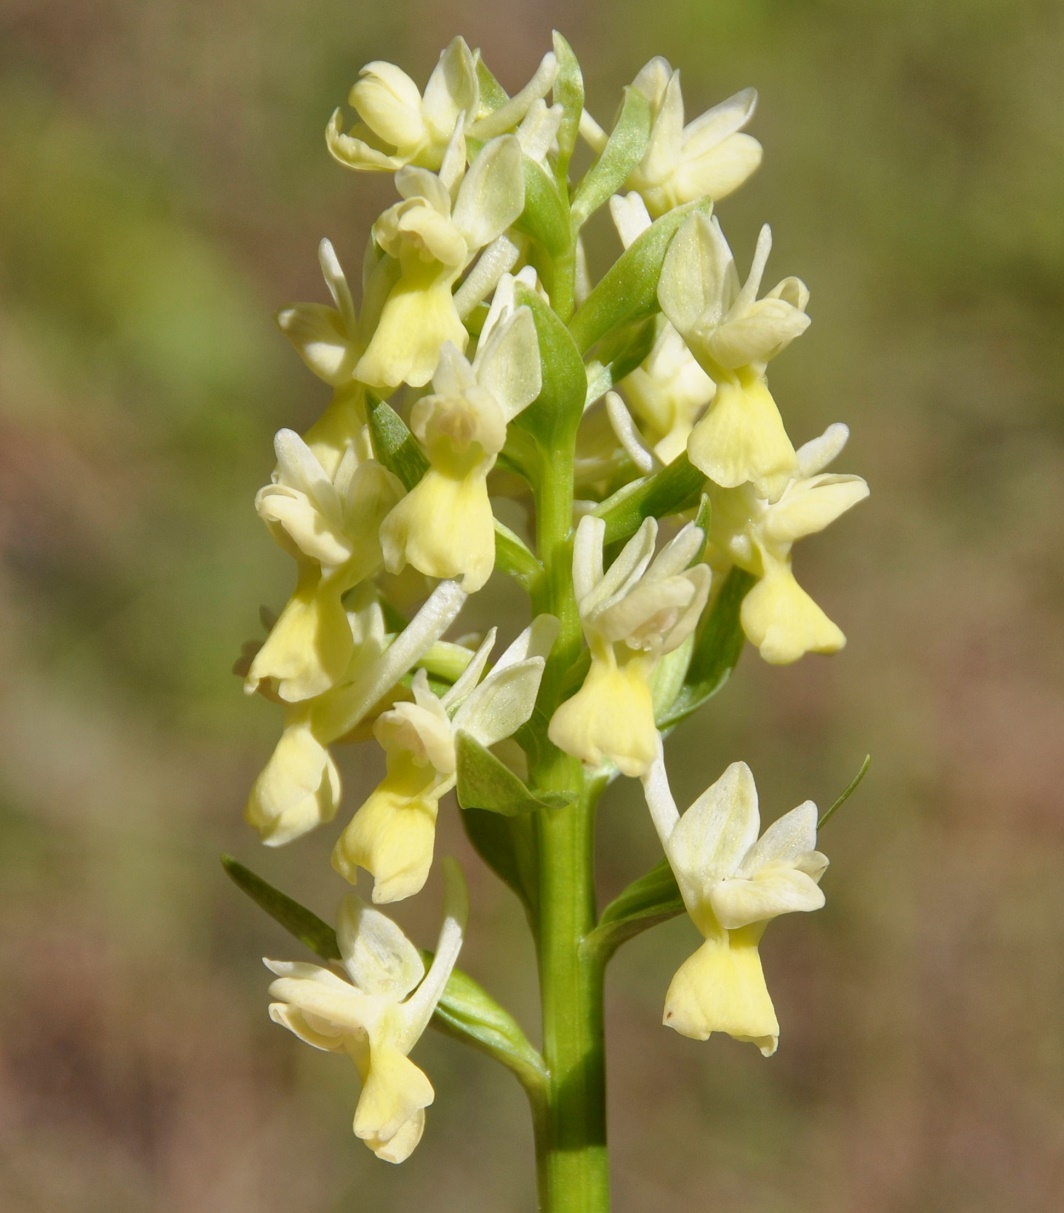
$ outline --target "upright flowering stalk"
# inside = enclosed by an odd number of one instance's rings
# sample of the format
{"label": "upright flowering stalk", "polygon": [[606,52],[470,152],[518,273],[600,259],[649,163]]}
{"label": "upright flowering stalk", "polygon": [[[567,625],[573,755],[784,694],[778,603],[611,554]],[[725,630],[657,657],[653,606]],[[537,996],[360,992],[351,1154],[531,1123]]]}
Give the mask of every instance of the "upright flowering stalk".
{"label": "upright flowering stalk", "polygon": [[[747,131],[756,95],[747,89],[695,118],[685,114],[678,70],[656,57],[638,73],[608,131],[586,111],[580,66],[560,35],[527,84],[511,97],[460,37],[447,47],[422,90],[401,68],[377,60],[363,68],[350,94],[354,125],[337,110],[327,130],[328,151],[347,168],[391,176],[397,196],[371,226],[358,292],[326,240],[318,255],[331,303],[295,303],[277,321],[305,364],[333,393],[322,417],[301,434],[283,428],[274,439],[275,465],[254,506],[295,569],[292,595],[237,664],[246,688],[282,708],[280,739],[251,787],[244,816],[268,847],[325,837],[316,900],[371,877],[373,906],[346,891],[335,929],[230,859],[230,874],[323,962],[271,962],[270,1016],[308,1044],[352,1059],[360,1084],[353,1130],[381,1159],[400,1163],[417,1147],[435,1091],[409,1054],[430,1021],[510,1068],[528,1094],[535,1134],[540,1207],[553,1213],[600,1213],[608,1208],[603,992],[606,963],[624,941],[686,908],[703,941],[663,992],[665,1024],[698,1041],[722,1032],[773,1054],[781,1035],[757,947],[769,920],[823,905],[816,807],[807,800],[761,834],[753,774],[737,761],[681,816],[669,790],[664,736],[724,686],[748,637],[770,664],[840,648],[843,634],[793,577],[792,545],[836,520],[868,493],[861,477],[826,472],[849,433],[841,424],[796,448],[767,382],[767,364],[808,326],[806,287],[793,276],[760,294],[771,237],[764,227],[744,283],[713,209],[761,164],[761,146]],[[538,1047],[488,992],[454,967],[466,926],[465,883],[452,859],[436,860],[438,814],[458,811],[473,851],[520,898],[535,941],[543,1034]],[[594,842],[598,800],[616,778],[639,779],[665,856],[604,908],[595,897]],[[420,894],[443,869],[445,926],[429,961],[380,908]],[[528,608],[498,612],[484,637],[448,638],[468,599],[508,578]],[[583,249],[583,225],[607,204],[621,240],[616,262],[594,282]],[[377,783],[360,803],[344,805],[343,748],[379,746]],[[590,168],[570,180],[577,138],[590,144]],[[492,662],[497,634],[509,642]]]}

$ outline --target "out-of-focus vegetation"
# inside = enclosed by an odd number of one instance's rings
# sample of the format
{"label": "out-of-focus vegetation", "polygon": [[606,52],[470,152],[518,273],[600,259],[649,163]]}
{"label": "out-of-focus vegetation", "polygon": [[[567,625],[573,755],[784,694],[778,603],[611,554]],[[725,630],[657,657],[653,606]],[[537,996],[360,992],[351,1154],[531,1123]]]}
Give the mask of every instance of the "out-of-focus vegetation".
{"label": "out-of-focus vegetation", "polygon": [[[321,131],[364,61],[391,58],[422,80],[451,34],[462,31],[511,87],[525,81],[559,23],[586,65],[590,108],[608,120],[625,83],[654,52],[681,66],[691,114],[749,83],[760,87],[764,169],[719,211],[742,264],[765,218],[777,236],[769,281],[794,272],[811,285],[813,329],[773,366],[773,386],[797,441],[845,418],[854,434],[840,467],[868,477],[872,501],[798,552],[800,576],[851,638],[842,656],[770,670],[747,652],[732,685],[673,740],[690,758],[678,791],[690,798],[738,757],[753,765],[769,818],[810,796],[827,805],[871,749],[870,776],[825,833],[827,910],[775,928],[763,957],[784,1030],[776,1059],[721,1038],[699,1046],[658,1026],[665,984],[693,938],[680,921],[625,946],[611,975],[609,1017],[616,1208],[1003,1213],[1057,1209],[1064,1166],[1064,872],[1063,417],[1064,323],[1064,8],[1050,0],[738,0],[583,3],[572,18],[553,5],[185,0],[7,0],[0,8],[0,730],[0,951],[7,993],[0,1003],[0,1206],[21,1213],[153,1213],[532,1208],[531,1142],[516,1084],[445,1038],[426,1037],[417,1056],[439,1091],[424,1143],[399,1170],[375,1161],[350,1135],[354,1072],[299,1046],[268,1022],[261,956],[299,952],[226,882],[215,857],[227,849],[330,916],[342,882],[315,888],[320,840],[264,854],[238,820],[243,798],[279,727],[269,704],[246,702],[228,669],[263,602],[283,602],[285,566],[250,507],[280,425],[306,426],[323,394],[271,325],[274,307],[322,295],[314,252],[324,234],[356,265],[369,221],[390,199],[387,181],[353,177],[327,158]],[[470,860],[475,910],[464,964],[535,1027],[532,978],[501,967],[529,955],[510,896]],[[636,796],[619,788],[601,818],[604,893],[650,864],[651,832]],[[345,766],[350,806],[374,776],[376,759],[354,752]],[[432,888],[404,920],[429,943],[438,913]],[[451,813],[444,847],[470,857]]]}

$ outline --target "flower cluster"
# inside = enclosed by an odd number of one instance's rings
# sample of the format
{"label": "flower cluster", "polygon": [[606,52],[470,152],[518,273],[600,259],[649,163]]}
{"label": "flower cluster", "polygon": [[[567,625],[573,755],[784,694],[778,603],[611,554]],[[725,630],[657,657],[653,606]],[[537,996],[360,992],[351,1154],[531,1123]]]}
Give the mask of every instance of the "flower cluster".
{"label": "flower cluster", "polygon": [[[464,883],[448,862],[444,933],[428,972],[414,946],[377,907],[416,895],[431,877],[440,804],[454,790],[476,849],[512,885],[539,864],[537,830],[483,827],[482,817],[586,812],[613,777],[638,778],[686,907],[706,942],[678,972],[666,997],[665,1023],[696,1039],[721,1030],[772,1053],[779,1033],[756,948],[771,917],[822,905],[815,808],[809,802],[779,820],[760,840],[753,776],[737,762],[681,818],[664,767],[662,734],[721,684],[746,636],[772,664],[839,649],[845,638],[793,576],[793,542],[826,526],[868,494],[860,477],[825,473],[849,433],[841,424],[796,449],[767,383],[767,364],[808,327],[808,289],[792,276],[761,292],[772,236],[763,228],[744,283],[713,209],[761,164],[762,147],[746,130],[757,96],[747,89],[686,123],[679,73],[655,57],[637,75],[611,132],[585,111],[579,65],[560,36],[526,85],[510,97],[461,37],[447,46],[423,90],[394,64],[368,63],[350,93],[353,126],[338,108],[326,129],[328,151],[348,169],[391,175],[397,197],[373,223],[356,293],[327,239],[318,253],[331,304],[297,303],[279,312],[278,325],[331,395],[321,418],[302,435],[284,428],[275,438],[276,467],[254,506],[295,567],[292,595],[239,665],[246,689],[283,707],[282,735],[251,791],[244,815],[268,846],[284,845],[333,820],[343,800],[337,746],[376,741],[384,775],[331,841],[333,870],[354,885],[360,869],[372,876],[372,906],[347,892],[338,919],[339,968],[272,962],[271,1016],[313,1046],[349,1055],[363,1081],[353,1128],[379,1157],[400,1162],[417,1146],[433,1087],[407,1056],[447,988],[465,929]],[[446,640],[464,605],[499,572],[528,592],[530,622],[492,663],[496,634]],[[589,215],[608,204],[623,250],[599,283],[590,281],[581,230]],[[569,183],[569,159],[582,136],[594,157],[581,181]],[[741,604],[726,592],[733,570],[747,590]]]}

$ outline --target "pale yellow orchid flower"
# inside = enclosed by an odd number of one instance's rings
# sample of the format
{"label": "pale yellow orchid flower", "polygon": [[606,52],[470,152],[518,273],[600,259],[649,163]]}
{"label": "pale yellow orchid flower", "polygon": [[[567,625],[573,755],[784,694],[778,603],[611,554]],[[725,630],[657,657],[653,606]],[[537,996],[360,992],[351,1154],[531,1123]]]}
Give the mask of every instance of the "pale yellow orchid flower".
{"label": "pale yellow orchid flower", "polygon": [[796,455],[765,379],[766,363],[809,326],[807,289],[798,278],[783,279],[763,300],[756,297],[771,246],[769,226],[762,227],[749,276],[741,287],[732,254],[716,219],[694,214],[684,223],[666,255],[658,288],[660,306],[706,373],[717,383],[717,390],[704,416],[694,427],[687,442],[688,457],[714,484],[734,489],[748,480],[766,497],[777,493],[797,468]]}
{"label": "pale yellow orchid flower", "polygon": [[711,574],[706,564],[689,566],[704,542],[703,531],[690,523],[655,556],[657,520],[647,518],[607,571],[603,566],[604,521],[588,514],[578,524],[574,546],[573,577],[581,623],[590,648],[591,664],[581,688],[554,711],[547,736],[561,749],[593,767],[609,762],[627,776],[643,776],[657,753],[660,738],[654,720],[652,677],[660,659],[680,646],[693,631],[708,597]]}
{"label": "pale yellow orchid flower", "polygon": [[748,765],[736,762],[680,816],[672,795],[660,752],[643,781],[647,803],[690,916],[705,939],[703,944],[678,970],[667,991],[663,1022],[681,1034],[702,1041],[717,1030],[755,1044],[766,1057],[776,1052],[780,1029],[765,981],[757,946],[768,922],[783,913],[818,910],[826,899],[817,885],[829,861],[816,849],[817,806],[809,800],[779,819],[758,839],[759,819],[756,788]]}
{"label": "pale yellow orchid flower", "polygon": [[547,656],[557,634],[558,622],[552,615],[539,616],[502,655],[485,679],[480,681],[497,632],[493,628],[458,680],[439,698],[430,689],[423,668],[413,681],[413,702],[398,703],[378,719],[373,731],[387,754],[387,775],[356,813],[335,846],[332,866],[354,884],[359,866],[374,875],[373,901],[381,904],[410,897],[423,887],[431,867],[439,802],[457,781],[456,738],[463,731],[485,748],[513,734],[531,716]]}
{"label": "pale yellow orchid flower", "polygon": [[791,548],[797,539],[819,532],[869,495],[868,485],[860,476],[823,473],[823,469],[838,455],[848,438],[848,428],[838,422],[797,451],[798,470],[774,500],[759,495],[751,483],[732,489],[709,488],[712,508],[709,539],[715,553],[760,578],[746,596],[741,609],[741,623],[748,638],[758,647],[764,660],[774,664],[792,663],[807,652],[833,653],[845,645],[845,636],[795,580],[791,567]]}
{"label": "pale yellow orchid flower", "polygon": [[379,1158],[396,1164],[407,1159],[424,1133],[425,1108],[434,1101],[434,1089],[425,1074],[408,1058],[439,1003],[460,951],[468,913],[468,893],[460,870],[452,859],[444,862],[444,920],[432,963],[427,972],[419,953],[397,925],[350,893],[342,901],[337,936],[344,976],[313,963],[263,961],[277,979],[270,984],[270,1018],[315,1048],[349,1055],[363,1083],[353,1121],[353,1131]]}

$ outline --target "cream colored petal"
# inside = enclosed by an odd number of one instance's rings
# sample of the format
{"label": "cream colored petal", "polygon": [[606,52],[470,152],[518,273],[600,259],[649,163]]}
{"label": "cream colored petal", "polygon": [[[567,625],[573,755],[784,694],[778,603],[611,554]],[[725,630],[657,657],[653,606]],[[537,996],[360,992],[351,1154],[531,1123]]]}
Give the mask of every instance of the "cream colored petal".
{"label": "cream colored petal", "polygon": [[327,1051],[344,1052],[344,1031],[335,1025],[312,1016],[308,1019],[299,1008],[280,1002],[270,1003],[268,1012],[272,1021],[289,1030],[301,1040],[315,1048]]}
{"label": "cream colored petal", "polygon": [[374,735],[389,755],[408,755],[418,767],[430,766],[437,774],[448,775],[454,774],[455,762],[453,735],[451,725],[440,699],[428,689],[426,672],[422,669],[415,675],[414,688],[417,703],[400,702],[380,716],[373,727]]}
{"label": "cream colored petal", "polygon": [[634,176],[637,182],[653,186],[666,180],[680,161],[682,149],[684,110],[679,71],[673,71],[661,94],[656,110],[646,152]]}
{"label": "cream colored petal", "polygon": [[606,611],[633,589],[648,568],[654,555],[658,530],[657,519],[648,516],[606,571],[599,583],[585,600],[578,601],[582,616],[586,617]]}
{"label": "cream colored petal", "polygon": [[283,485],[267,485],[255,497],[255,509],[267,523],[275,523],[285,531],[303,555],[327,568],[338,566],[347,560],[352,552],[339,519],[326,517],[306,495]]}
{"label": "cream colored petal", "polygon": [[363,1139],[376,1156],[383,1161],[397,1164],[405,1161],[417,1146],[423,1134],[426,1119],[424,1110],[418,1110],[386,1141],[375,1135],[370,1135]]}
{"label": "cream colored petal", "polygon": [[717,200],[727,197],[745,183],[759,167],[763,158],[763,148],[757,140],[747,134],[736,134],[726,139],[719,145],[693,159],[685,148],[685,156],[672,181],[672,191],[678,205],[706,197]]}
{"label": "cream colored petal", "polygon": [[469,903],[467,886],[461,868],[453,858],[445,857],[441,863],[444,888],[443,921],[432,962],[428,972],[417,989],[398,1010],[395,1043],[408,1053],[427,1027],[434,1011],[442,996],[461,949],[468,918]]}
{"label": "cream colored petal", "polygon": [[343,898],[338,919],[337,936],[344,967],[353,983],[368,995],[385,997],[398,1003],[424,978],[425,967],[417,948],[409,941],[401,929],[381,912],[369,906],[352,892]]}
{"label": "cream colored petal", "polygon": [[684,129],[684,155],[695,157],[701,156],[719,145],[746,125],[755,112],[758,98],[757,90],[746,88],[723,101],[690,122]]}
{"label": "cream colored petal", "polygon": [[765,865],[794,864],[803,855],[815,849],[818,815],[817,806],[811,801],[807,801],[773,822],[750,850],[740,867],[739,872],[745,876],[756,873],[759,868]]}
{"label": "cream colored petal", "polygon": [[353,642],[347,617],[336,586],[307,578],[299,585],[282,612],[266,641],[253,660],[245,681],[245,692],[254,693],[262,682],[272,681],[280,698],[290,703],[300,702],[323,693],[336,684],[346,670],[353,652]]}
{"label": "cream colored petal", "polygon": [[604,576],[603,561],[603,545],[605,533],[605,521],[586,514],[578,523],[574,540],[573,575],[575,594],[578,606],[588,600]]}
{"label": "cream colored petal", "polygon": [[392,144],[401,152],[417,146],[424,136],[424,125],[421,113],[421,94],[413,80],[397,66],[383,61],[374,61],[361,68],[360,79],[351,89],[349,103],[377,136],[384,142]]}
{"label": "cream colored petal", "polygon": [[680,814],[672,794],[667,775],[662,749],[659,741],[658,752],[642,778],[645,799],[653,822],[663,847],[667,852],[669,840],[680,819]]}
{"label": "cream colored petal", "polygon": [[487,341],[478,351],[474,362],[478,383],[491,394],[508,422],[539,396],[542,386],[542,373],[537,335],[531,311],[528,307],[520,307],[505,322],[494,327]]}
{"label": "cream colored petal", "polygon": [[483,746],[490,746],[516,732],[532,715],[545,663],[543,658],[536,657],[495,670],[469,695],[454,717],[454,728],[468,733]]}
{"label": "cream colored petal", "polygon": [[735,276],[734,263],[718,226],[701,215],[693,215],[685,221],[669,246],[658,283],[658,299],[663,312],[676,329],[686,338],[698,328],[712,327],[720,323],[730,302],[726,295],[726,283]]}
{"label": "cream colored petal", "polygon": [[322,380],[337,386],[351,380],[357,357],[342,318],[335,309],[317,303],[299,303],[279,311],[276,316],[277,325],[289,339],[310,370]]}
{"label": "cream colored petal", "polygon": [[498,671],[522,661],[537,657],[548,658],[560,631],[560,622],[555,616],[545,613],[536,616],[531,623],[512,643],[499,658],[493,668]]}
{"label": "cream colored petal", "polygon": [[697,580],[680,576],[649,582],[645,580],[635,586],[619,600],[596,616],[595,629],[601,637],[611,643],[626,641],[631,647],[659,651],[664,636],[674,629],[679,619],[688,615],[688,609],[698,596],[704,606],[709,586],[708,576]]}
{"label": "cream colored petal", "polygon": [[822,472],[841,452],[849,438],[849,428],[843,423],[833,423],[819,436],[803,444],[797,452],[801,477],[811,477]]}
{"label": "cream colored petal", "polygon": [[473,54],[463,38],[459,36],[453,39],[443,52],[426,85],[422,110],[436,140],[443,147],[448,142],[460,117],[475,115],[479,101],[479,90]]}
{"label": "cream colored petal", "polygon": [[407,626],[383,653],[364,664],[356,663],[349,683],[337,689],[314,704],[315,723],[320,736],[330,739],[342,737],[356,727],[385,694],[413,667],[454,621],[468,597],[454,581],[445,581],[438,585]]}
{"label": "cream colored petal", "polygon": [[338,771],[327,750],[315,737],[308,723],[304,721],[289,725],[284,731],[271,757],[253,785],[244,812],[245,821],[259,831],[266,846],[282,845],[332,819],[338,806],[341,791]]}
{"label": "cream colored petal", "polygon": [[[272,998],[293,1008],[299,1015],[286,1016],[284,1022],[271,1012],[271,1017],[307,1040],[299,1027],[309,1027],[311,1033],[328,1039],[334,1034],[360,1034],[379,1014],[378,1007],[355,987],[332,974],[327,975],[335,980],[329,981],[317,966],[306,966],[319,971],[311,976],[281,976],[271,983],[269,991]],[[330,1043],[325,1047],[334,1048],[335,1044]]]}
{"label": "cream colored petal", "polygon": [[515,135],[503,135],[483,147],[464,178],[454,205],[453,222],[465,238],[471,250],[482,248],[499,236],[519,217],[524,207],[524,181],[521,146]]}
{"label": "cream colored petal", "polygon": [[809,876],[793,867],[780,865],[767,865],[759,868],[751,877],[727,879],[715,885],[710,894],[710,905],[722,927],[731,930],[770,920],[785,913],[815,911],[825,904],[824,893]]}
{"label": "cream colored petal", "polygon": [[693,894],[706,889],[714,882],[732,874],[757,838],[759,825],[758,801],[755,783],[749,767],[743,762],[734,762],[684,813],[669,839],[667,853],[690,908]]}
{"label": "cream colored petal", "polygon": [[668,60],[661,56],[654,56],[639,72],[633,82],[633,88],[647,99],[654,108],[658,106],[673,75],[673,70]]}
{"label": "cream colored petal", "polygon": [[765,541],[772,545],[785,545],[805,536],[819,532],[870,494],[865,481],[859,476],[825,474],[806,481],[797,481],[768,512],[764,529]]}
{"label": "cream colored petal", "polygon": [[625,195],[614,195],[609,201],[611,216],[624,248],[627,249],[643,231],[650,227],[652,222],[644,201],[638,192],[633,191]]}
{"label": "cream colored petal", "polygon": [[[331,155],[340,163],[348,167],[361,171],[392,172],[402,167],[405,162],[405,158],[376,149],[358,135],[345,133],[343,115],[340,109],[335,109],[326,128],[326,144]],[[370,137],[370,130],[361,123],[357,129],[360,134]]]}
{"label": "cream colored petal", "polygon": [[722,324],[706,337],[702,347],[717,364],[727,370],[735,370],[749,366],[762,366],[776,356],[793,340],[809,327],[810,318],[791,304],[779,299],[766,298],[751,304],[748,310]]}

